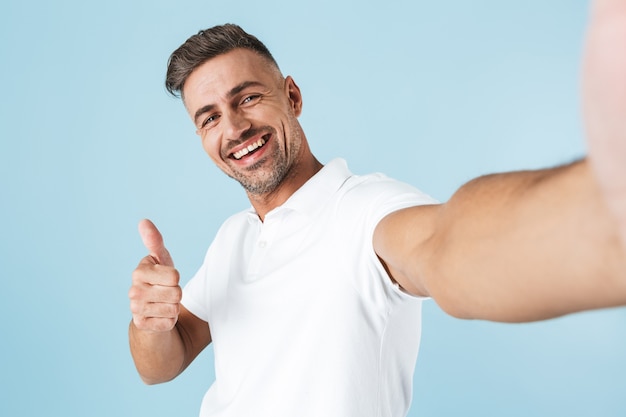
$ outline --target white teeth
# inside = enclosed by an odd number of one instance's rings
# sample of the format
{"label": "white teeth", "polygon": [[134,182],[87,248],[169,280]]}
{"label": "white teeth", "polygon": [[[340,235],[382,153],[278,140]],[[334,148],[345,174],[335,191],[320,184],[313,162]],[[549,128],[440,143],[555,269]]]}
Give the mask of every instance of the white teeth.
{"label": "white teeth", "polygon": [[264,145],[267,142],[262,138],[257,141],[253,143],[246,148],[241,149],[240,151],[236,152],[233,154],[234,158],[238,160],[242,158],[242,157],[255,150]]}

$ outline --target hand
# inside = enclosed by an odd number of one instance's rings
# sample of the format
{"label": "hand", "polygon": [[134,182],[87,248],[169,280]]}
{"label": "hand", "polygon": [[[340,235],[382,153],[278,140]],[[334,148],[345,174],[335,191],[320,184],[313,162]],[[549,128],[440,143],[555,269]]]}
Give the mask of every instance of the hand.
{"label": "hand", "polygon": [[626,0],[597,0],[593,4],[585,54],[583,77],[583,104],[590,160],[608,207],[614,216],[623,245],[626,247]]}
{"label": "hand", "polygon": [[170,255],[164,245],[162,235],[153,223],[148,220],[142,220],[139,224],[139,232],[145,246],[150,254],[142,259],[132,275],[132,285],[129,291],[130,307],[133,317],[133,323],[138,329],[159,332],[171,330],[176,324],[180,310],[180,303],[182,296],[182,291],[179,285],[179,273],[175,268]]}

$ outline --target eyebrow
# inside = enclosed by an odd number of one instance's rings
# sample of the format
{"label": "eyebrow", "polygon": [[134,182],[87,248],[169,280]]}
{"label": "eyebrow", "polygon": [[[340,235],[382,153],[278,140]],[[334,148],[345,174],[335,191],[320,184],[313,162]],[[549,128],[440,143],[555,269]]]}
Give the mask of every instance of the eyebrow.
{"label": "eyebrow", "polygon": [[[263,86],[263,84],[257,81],[245,81],[233,87],[229,92],[228,90],[227,96],[229,99],[235,96],[247,88],[253,86]],[[212,111],[216,106],[215,104],[209,104],[202,107],[195,112],[194,119],[194,123],[197,125],[199,118],[204,114]]]}

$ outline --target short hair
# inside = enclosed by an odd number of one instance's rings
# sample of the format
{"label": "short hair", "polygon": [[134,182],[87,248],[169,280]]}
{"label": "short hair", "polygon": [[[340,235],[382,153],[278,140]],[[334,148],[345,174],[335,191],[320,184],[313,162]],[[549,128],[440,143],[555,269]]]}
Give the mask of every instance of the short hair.
{"label": "short hair", "polygon": [[278,69],[277,63],[266,46],[254,36],[246,32],[236,24],[224,24],[200,31],[188,39],[177,49],[171,55],[168,60],[165,84],[167,91],[175,97],[182,97],[182,91],[185,83],[190,74],[199,66],[213,58],[238,48],[243,48],[252,50],[268,60]]}

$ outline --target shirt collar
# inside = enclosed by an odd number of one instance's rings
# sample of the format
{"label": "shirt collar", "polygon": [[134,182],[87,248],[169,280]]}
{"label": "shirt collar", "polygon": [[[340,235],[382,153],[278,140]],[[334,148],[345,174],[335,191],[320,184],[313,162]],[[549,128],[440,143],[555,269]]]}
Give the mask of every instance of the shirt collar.
{"label": "shirt collar", "polygon": [[[295,211],[311,217],[316,214],[352,174],[348,169],[346,161],[340,157],[332,160],[326,165],[295,192],[280,206],[270,211],[267,215],[286,209]],[[253,208],[249,208],[249,215],[258,218]]]}

